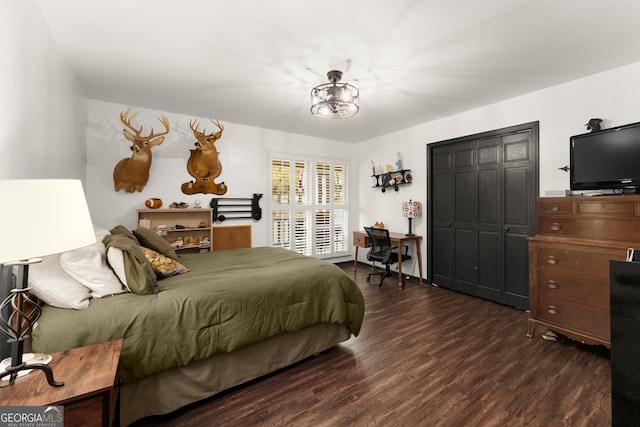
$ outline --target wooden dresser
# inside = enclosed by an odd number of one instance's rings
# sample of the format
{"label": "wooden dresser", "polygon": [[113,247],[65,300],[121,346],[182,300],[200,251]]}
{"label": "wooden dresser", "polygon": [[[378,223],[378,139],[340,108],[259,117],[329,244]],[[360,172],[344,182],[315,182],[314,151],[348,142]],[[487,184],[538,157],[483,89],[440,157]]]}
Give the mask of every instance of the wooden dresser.
{"label": "wooden dresser", "polygon": [[582,197],[543,197],[536,200],[537,224],[537,234],[529,239],[530,263],[530,317],[528,323],[528,336],[533,337],[536,326],[540,325],[586,344],[601,344],[610,347],[609,260],[625,260],[627,249],[631,247],[640,248],[640,196],[630,195]]}

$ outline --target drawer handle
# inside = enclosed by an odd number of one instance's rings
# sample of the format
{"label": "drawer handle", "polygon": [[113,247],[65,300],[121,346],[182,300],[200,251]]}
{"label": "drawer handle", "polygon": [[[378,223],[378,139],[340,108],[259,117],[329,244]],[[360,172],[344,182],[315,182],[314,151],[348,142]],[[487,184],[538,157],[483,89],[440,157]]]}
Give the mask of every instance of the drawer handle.
{"label": "drawer handle", "polygon": [[547,284],[548,288],[553,289],[558,289],[559,287],[558,283],[552,280],[549,280]]}
{"label": "drawer handle", "polygon": [[552,204],[551,210],[555,212],[560,211],[560,209],[561,209],[559,205],[555,204],[553,206]]}
{"label": "drawer handle", "polygon": [[554,265],[559,263],[559,261],[556,257],[552,256],[548,256],[550,257],[547,257],[546,262],[549,264]]}
{"label": "drawer handle", "polygon": [[555,222],[550,224],[549,228],[554,231],[558,231],[562,229],[561,224]]}
{"label": "drawer handle", "polygon": [[553,315],[557,315],[559,312],[558,308],[554,306],[550,305],[549,305],[547,309],[548,313],[552,314]]}

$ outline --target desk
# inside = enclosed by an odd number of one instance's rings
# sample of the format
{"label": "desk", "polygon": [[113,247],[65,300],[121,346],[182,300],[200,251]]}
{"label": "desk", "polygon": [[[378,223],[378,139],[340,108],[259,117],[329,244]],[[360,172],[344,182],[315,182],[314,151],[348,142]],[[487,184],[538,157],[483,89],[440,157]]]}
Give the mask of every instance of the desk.
{"label": "desk", "polygon": [[[416,251],[419,270],[420,284],[423,283],[421,252],[420,244],[423,236],[418,235],[408,236],[403,233],[391,232],[390,230],[390,240],[395,243],[401,245],[405,243],[411,241],[415,242]],[[353,231],[353,244],[356,248],[354,263],[354,275],[356,275],[358,258],[358,250],[360,247],[365,248],[371,247],[368,236],[365,231]],[[398,285],[401,290],[403,286],[402,275],[402,261],[399,253],[398,260],[398,274],[399,280]]]}

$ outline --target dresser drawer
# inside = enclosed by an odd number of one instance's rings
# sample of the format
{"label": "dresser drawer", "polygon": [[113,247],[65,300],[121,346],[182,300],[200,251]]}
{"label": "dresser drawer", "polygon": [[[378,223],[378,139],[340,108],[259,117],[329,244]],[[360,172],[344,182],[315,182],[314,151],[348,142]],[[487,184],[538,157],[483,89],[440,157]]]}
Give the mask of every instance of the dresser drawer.
{"label": "dresser drawer", "polygon": [[636,220],[628,219],[585,217],[558,217],[540,216],[538,224],[538,231],[540,235],[545,235],[592,239],[597,240],[638,241],[640,241],[640,221]]}
{"label": "dresser drawer", "polygon": [[610,305],[609,278],[608,274],[588,275],[577,274],[575,271],[549,268],[545,268],[539,270],[538,279],[538,295],[545,296],[567,300],[608,310]]}
{"label": "dresser drawer", "polygon": [[590,276],[608,281],[609,269],[609,262],[611,259],[622,260],[626,259],[626,249],[615,249],[593,248],[587,249],[576,246],[545,244],[536,248],[537,256],[537,267],[540,274],[552,274],[552,272],[560,272],[567,274],[585,276]]}
{"label": "dresser drawer", "polygon": [[602,202],[597,199],[578,201],[575,202],[576,208],[576,214],[584,214],[594,216],[602,215],[609,216],[634,216],[635,210],[636,202],[628,200],[621,200]]}
{"label": "dresser drawer", "polygon": [[579,333],[603,339],[605,341],[610,341],[610,315],[609,310],[580,304],[574,302],[546,296],[538,296],[539,309],[538,318],[550,324],[555,324],[564,328],[571,329]]}
{"label": "dresser drawer", "polygon": [[540,199],[538,206],[538,212],[541,213],[557,214],[566,215],[572,213],[572,203],[567,201],[560,201]]}

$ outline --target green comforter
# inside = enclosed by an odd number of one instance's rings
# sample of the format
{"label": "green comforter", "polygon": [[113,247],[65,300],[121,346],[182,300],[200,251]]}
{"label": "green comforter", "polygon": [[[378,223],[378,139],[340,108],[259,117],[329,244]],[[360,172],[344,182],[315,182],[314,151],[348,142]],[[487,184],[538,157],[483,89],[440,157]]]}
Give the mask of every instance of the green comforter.
{"label": "green comforter", "polygon": [[37,327],[33,332],[33,351],[51,353],[124,337],[121,359],[121,377],[127,383],[222,352],[229,352],[286,332],[297,330],[319,323],[337,323],[346,325],[355,336],[359,333],[364,313],[364,299],[359,289],[350,277],[335,265],[280,248],[260,247],[249,249],[239,249],[181,256],[181,261],[190,271],[185,274],[159,280],[159,293],[151,295],[124,294],[92,300],[89,308],[82,310],[60,309],[45,305]]}

